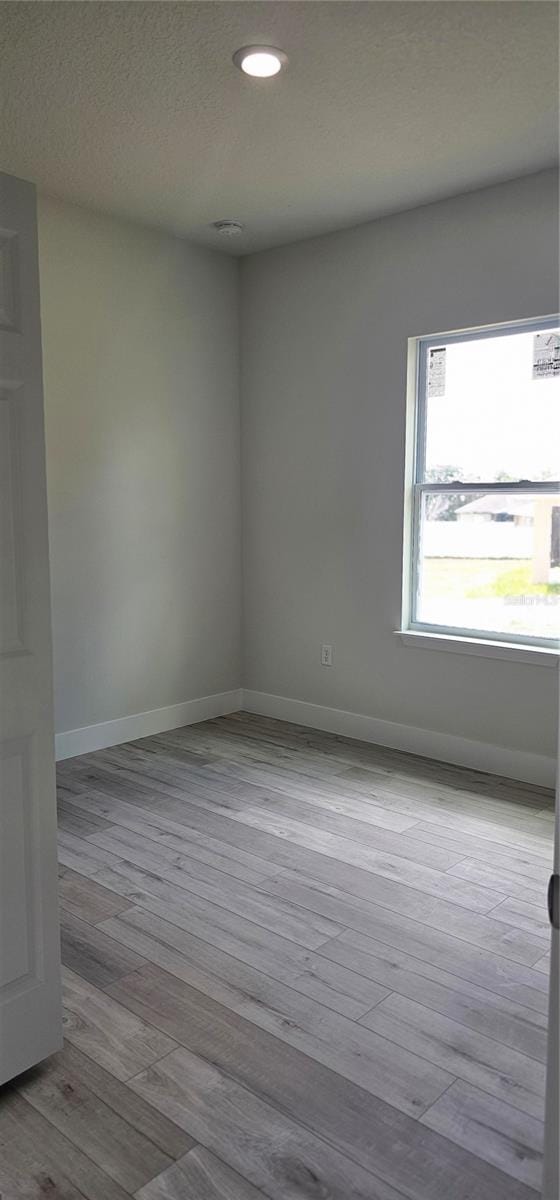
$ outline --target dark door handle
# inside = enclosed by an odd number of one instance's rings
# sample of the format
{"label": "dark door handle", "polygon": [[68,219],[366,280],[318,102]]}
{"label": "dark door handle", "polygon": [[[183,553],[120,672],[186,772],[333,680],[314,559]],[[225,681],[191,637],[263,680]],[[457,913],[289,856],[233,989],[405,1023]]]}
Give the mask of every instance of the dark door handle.
{"label": "dark door handle", "polygon": [[548,886],[547,901],[548,911],[550,923],[554,929],[560,930],[560,875],[554,872],[550,878]]}

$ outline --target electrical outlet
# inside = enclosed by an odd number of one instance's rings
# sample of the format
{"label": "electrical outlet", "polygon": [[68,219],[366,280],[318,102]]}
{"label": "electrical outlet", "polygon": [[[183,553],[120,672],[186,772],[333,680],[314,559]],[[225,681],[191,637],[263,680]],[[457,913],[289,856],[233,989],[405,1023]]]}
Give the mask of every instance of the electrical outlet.
{"label": "electrical outlet", "polygon": [[321,644],[321,665],[326,666],[332,666],[332,646],[327,644]]}

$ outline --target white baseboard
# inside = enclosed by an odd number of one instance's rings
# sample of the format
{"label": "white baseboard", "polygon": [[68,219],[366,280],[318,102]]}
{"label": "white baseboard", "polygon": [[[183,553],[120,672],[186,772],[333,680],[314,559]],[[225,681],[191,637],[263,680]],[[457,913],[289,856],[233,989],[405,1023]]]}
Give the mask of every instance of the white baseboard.
{"label": "white baseboard", "polygon": [[289,698],[248,690],[243,690],[243,707],[246,711],[333,733],[465,767],[547,787],[554,787],[556,770],[555,758],[467,739],[446,733],[436,732]]}
{"label": "white baseboard", "polygon": [[250,690],[236,689],[229,691],[56,734],[56,757],[58,761],[216,717],[242,709],[258,714],[380,745],[493,774],[548,787],[554,787],[556,766],[554,758],[476,741],[297,700]]}
{"label": "white baseboard", "polygon": [[56,757],[58,761],[155,734],[237,711],[242,707],[242,693],[240,688],[226,692],[212,695],[161,708],[59,733],[55,739]]}

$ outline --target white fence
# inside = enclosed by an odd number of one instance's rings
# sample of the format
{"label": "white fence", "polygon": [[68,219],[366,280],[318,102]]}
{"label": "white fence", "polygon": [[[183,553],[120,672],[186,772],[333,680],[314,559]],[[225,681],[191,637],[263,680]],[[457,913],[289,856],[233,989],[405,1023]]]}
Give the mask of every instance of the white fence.
{"label": "white fence", "polygon": [[508,522],[482,522],[429,520],[424,523],[422,534],[422,547],[423,555],[428,558],[529,559],[533,558],[533,525],[518,526]]}

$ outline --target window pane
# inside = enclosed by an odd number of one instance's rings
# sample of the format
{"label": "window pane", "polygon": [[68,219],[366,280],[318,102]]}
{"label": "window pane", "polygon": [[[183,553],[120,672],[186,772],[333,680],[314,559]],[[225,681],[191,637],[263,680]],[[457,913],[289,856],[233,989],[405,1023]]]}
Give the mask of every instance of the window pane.
{"label": "window pane", "polygon": [[422,500],[416,621],[465,630],[553,639],[560,639],[560,495],[500,493],[423,493]]}
{"label": "window pane", "polygon": [[560,356],[558,331],[524,332],[428,347],[426,366],[426,465],[425,480],[429,482],[478,481],[556,480],[560,478]]}

